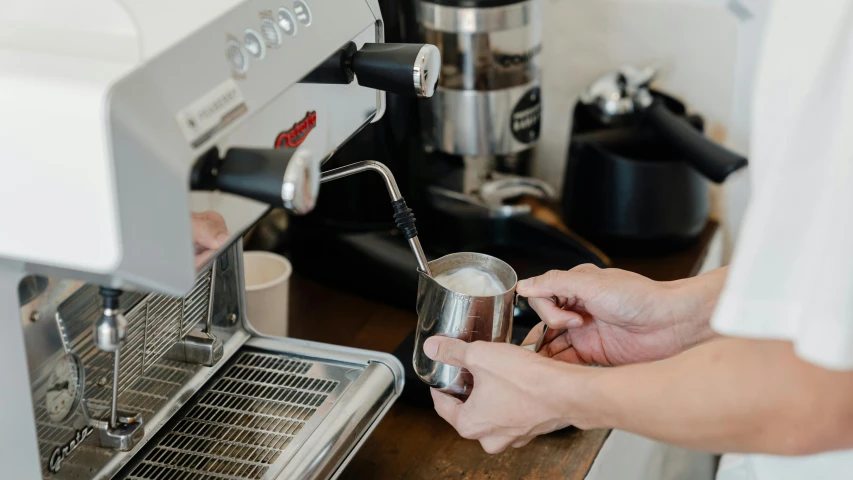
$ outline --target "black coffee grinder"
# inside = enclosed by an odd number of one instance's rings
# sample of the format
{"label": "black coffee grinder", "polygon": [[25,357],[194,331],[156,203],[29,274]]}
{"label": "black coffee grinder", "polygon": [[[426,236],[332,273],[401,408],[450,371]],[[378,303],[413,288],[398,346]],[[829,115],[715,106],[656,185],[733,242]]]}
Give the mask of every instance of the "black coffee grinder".
{"label": "black coffee grinder", "polygon": [[[340,150],[324,168],[332,168],[368,158],[383,162],[393,171],[402,192],[418,218],[418,231],[428,258],[434,259],[453,252],[469,251],[490,254],[508,262],[522,279],[554,269],[569,269],[581,263],[608,264],[604,255],[562,226],[557,216],[556,224],[543,220],[544,205],[556,202],[550,186],[527,176],[540,129],[541,98],[538,56],[541,49],[540,0],[379,0],[385,24],[386,42],[427,41],[439,47],[442,59],[441,75],[434,98],[422,105],[388,93],[385,118],[365,129]],[[417,292],[417,266],[389,219],[388,202],[378,178],[353,177],[323,186],[323,193],[313,214],[293,219],[288,234],[292,261],[297,272],[316,281],[413,311]],[[515,315],[521,332],[539,320],[522,301]],[[359,272],[358,279],[342,274],[340,267]]]}

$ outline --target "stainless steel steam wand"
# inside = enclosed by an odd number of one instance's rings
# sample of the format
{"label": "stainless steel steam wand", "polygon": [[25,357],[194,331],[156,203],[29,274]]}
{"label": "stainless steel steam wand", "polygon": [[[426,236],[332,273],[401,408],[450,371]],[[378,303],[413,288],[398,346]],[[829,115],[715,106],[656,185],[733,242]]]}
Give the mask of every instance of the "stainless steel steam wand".
{"label": "stainless steel steam wand", "polygon": [[377,161],[367,160],[330,170],[322,173],[320,183],[324,183],[353,175],[365,171],[374,171],[381,175],[385,183],[392,201],[392,205],[394,209],[394,218],[398,227],[407,239],[409,245],[417,260],[419,269],[428,276],[432,277],[426,257],[418,238],[415,226],[415,218],[412,210],[408,208],[398,188],[392,172],[383,164]]}

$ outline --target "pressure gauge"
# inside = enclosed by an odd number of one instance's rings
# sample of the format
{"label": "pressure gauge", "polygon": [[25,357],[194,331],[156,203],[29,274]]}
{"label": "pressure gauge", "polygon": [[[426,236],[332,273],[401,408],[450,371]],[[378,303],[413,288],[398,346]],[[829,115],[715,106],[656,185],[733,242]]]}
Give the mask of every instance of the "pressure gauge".
{"label": "pressure gauge", "polygon": [[62,422],[68,419],[79,406],[84,390],[84,370],[80,361],[76,356],[68,354],[61,359],[49,376],[46,397],[46,406],[49,417],[53,422]]}

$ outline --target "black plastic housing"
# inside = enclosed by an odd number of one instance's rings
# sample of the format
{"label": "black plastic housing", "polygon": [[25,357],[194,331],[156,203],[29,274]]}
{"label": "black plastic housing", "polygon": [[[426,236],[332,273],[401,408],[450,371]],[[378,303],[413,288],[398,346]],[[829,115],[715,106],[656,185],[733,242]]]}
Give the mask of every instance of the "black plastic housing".
{"label": "black plastic housing", "polygon": [[263,202],[275,207],[283,207],[282,189],[286,167],[296,150],[291,148],[265,149],[232,148],[227,151],[225,157],[220,159],[218,153],[213,150],[202,156],[196,164],[191,174],[191,190],[218,190]]}
{"label": "black plastic housing", "polygon": [[345,46],[329,57],[320,65],[300,81],[300,83],[329,84],[350,84],[354,79],[354,75],[351,64],[352,57],[357,51],[356,45],[352,42],[348,42]]}
{"label": "black plastic housing", "polygon": [[651,127],[655,129],[662,142],[667,142],[676,151],[680,152],[684,161],[693,166],[697,171],[710,180],[719,184],[725,181],[730,174],[747,166],[748,162],[746,158],[729,150],[705,137],[702,132],[697,130],[682,117],[677,116],[668,109],[662,100],[658,98],[652,104],[643,114],[643,120],[649,123]]}

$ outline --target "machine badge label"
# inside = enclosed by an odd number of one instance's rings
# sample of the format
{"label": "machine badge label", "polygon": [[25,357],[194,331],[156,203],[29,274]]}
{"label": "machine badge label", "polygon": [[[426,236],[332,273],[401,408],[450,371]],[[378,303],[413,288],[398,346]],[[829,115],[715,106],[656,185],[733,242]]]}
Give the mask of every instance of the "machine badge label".
{"label": "machine badge label", "polygon": [[525,93],[517,103],[511,114],[511,130],[515,139],[521,143],[528,144],[535,142],[540,137],[541,119],[541,99],[539,87],[534,87]]}
{"label": "machine badge label", "polygon": [[212,89],[204,95],[177,113],[175,119],[185,138],[195,149],[246,113],[248,110],[241,91],[234,79],[228,79]]}
{"label": "machine badge label", "polygon": [[48,467],[50,472],[55,474],[59,472],[62,462],[87,438],[93,433],[94,429],[89,426],[87,426],[77,431],[75,437],[63,446],[55,448],[50,457]]}
{"label": "machine badge label", "polygon": [[298,122],[294,123],[290,129],[283,132],[278,135],[275,142],[275,148],[283,148],[288,147],[293,148],[299,146],[304,142],[308,135],[317,125],[317,116],[316,111],[306,112],[306,116]]}

